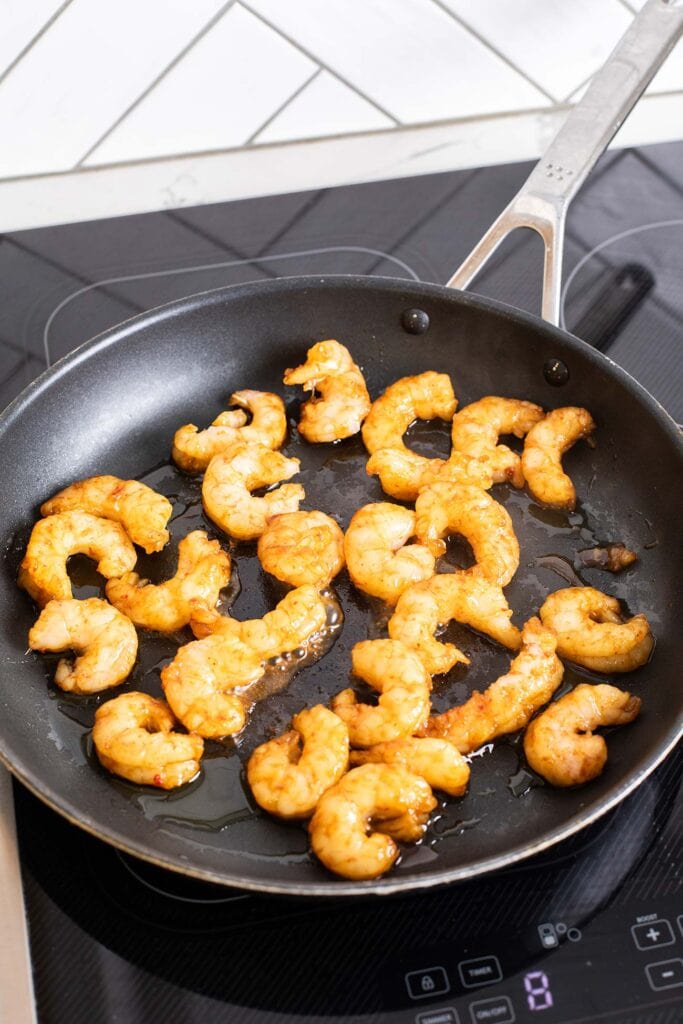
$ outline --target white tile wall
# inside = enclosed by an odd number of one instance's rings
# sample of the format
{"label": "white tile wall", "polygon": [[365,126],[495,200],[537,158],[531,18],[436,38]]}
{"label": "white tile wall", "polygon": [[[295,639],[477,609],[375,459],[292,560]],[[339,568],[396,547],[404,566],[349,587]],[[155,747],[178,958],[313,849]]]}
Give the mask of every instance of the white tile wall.
{"label": "white tile wall", "polygon": [[[643,0],[69,0],[0,0],[0,226],[80,217],[142,208],[152,194],[171,204],[246,195],[250,190],[279,191],[323,180],[348,181],[401,173],[524,158],[545,142],[619,38]],[[678,46],[651,85],[647,121],[635,115],[646,139],[683,137],[682,119],[671,116],[683,100],[683,43]],[[106,168],[107,189],[100,193],[88,185],[98,168]],[[414,150],[418,137],[438,138],[438,145]],[[232,169],[221,185],[213,170],[219,164]],[[277,159],[258,155],[277,146]],[[54,195],[72,198],[50,208]]]}

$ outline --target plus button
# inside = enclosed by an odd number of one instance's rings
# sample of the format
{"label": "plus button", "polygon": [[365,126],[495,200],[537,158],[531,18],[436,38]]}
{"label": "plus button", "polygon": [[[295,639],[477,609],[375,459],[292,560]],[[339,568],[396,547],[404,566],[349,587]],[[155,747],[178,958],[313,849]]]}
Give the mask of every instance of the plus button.
{"label": "plus button", "polygon": [[660,932],[651,927],[646,933],[647,938],[654,944],[659,938]]}
{"label": "plus button", "polygon": [[647,950],[670,945],[676,941],[670,922],[663,918],[654,920],[632,926],[631,930],[636,947],[640,950]]}

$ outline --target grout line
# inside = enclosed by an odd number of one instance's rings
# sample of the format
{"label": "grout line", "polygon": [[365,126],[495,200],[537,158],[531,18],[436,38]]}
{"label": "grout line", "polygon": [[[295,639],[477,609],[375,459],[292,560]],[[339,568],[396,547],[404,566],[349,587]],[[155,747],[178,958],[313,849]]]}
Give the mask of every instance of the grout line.
{"label": "grout line", "polygon": [[278,115],[288,107],[290,103],[300,95],[322,72],[322,68],[319,65],[316,70],[279,105],[252,134],[245,142],[243,146],[249,146],[254,143],[260,133],[272,123]]}
{"label": "grout line", "polygon": [[0,85],[5,79],[28,52],[57,20],[67,7],[71,4],[72,0],[66,0],[61,5],[43,25],[40,29],[29,41],[0,75]]}
{"label": "grout line", "polygon": [[562,101],[563,103],[572,104],[577,102],[571,99],[575,94],[588,85],[600,68],[598,67],[589,75],[571,89],[571,90]]}
{"label": "grout line", "polygon": [[625,9],[629,11],[633,15],[637,14],[637,9],[630,4],[627,0],[618,0]]}
{"label": "grout line", "polygon": [[440,0],[433,0],[431,2],[463,29],[491,52],[548,99],[555,106],[559,100],[550,93],[509,58],[488,40],[473,28]]}
{"label": "grout line", "polygon": [[277,33],[291,45],[317,64],[321,70],[325,70],[335,76],[389,119],[397,126],[402,125],[398,118],[339,72],[330,68],[327,64],[300,43],[282,30],[273,22],[254,9],[244,0],[240,0],[240,5],[269,28]]}
{"label": "grout line", "polygon": [[228,0],[199,31],[176,55],[162,71],[119,116],[107,129],[89,148],[76,163],[73,169],[78,169],[82,167],[85,161],[124,120],[156,87],[162,80],[223,17],[230,9],[235,4],[236,0]]}

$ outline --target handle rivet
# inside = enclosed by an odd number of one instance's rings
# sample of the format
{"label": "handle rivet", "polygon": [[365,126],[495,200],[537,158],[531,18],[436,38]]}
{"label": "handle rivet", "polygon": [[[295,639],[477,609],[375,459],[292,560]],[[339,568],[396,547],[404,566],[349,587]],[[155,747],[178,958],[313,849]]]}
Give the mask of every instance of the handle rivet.
{"label": "handle rivet", "polygon": [[562,167],[558,165],[556,169],[557,169],[558,172],[560,172],[562,171]]}
{"label": "handle rivet", "polygon": [[552,169],[553,165],[552,163],[547,163],[546,166],[548,169]]}
{"label": "handle rivet", "polygon": [[401,324],[403,328],[407,333],[417,335],[423,334],[429,329],[430,323],[429,315],[423,310],[416,308],[412,308],[404,311],[401,316]]}
{"label": "handle rivet", "polygon": [[556,358],[551,358],[546,360],[543,366],[543,374],[547,383],[553,386],[562,386],[568,382],[570,375],[569,370],[565,363]]}
{"label": "handle rivet", "polygon": [[552,171],[547,171],[546,174],[547,177],[551,178],[554,176]]}

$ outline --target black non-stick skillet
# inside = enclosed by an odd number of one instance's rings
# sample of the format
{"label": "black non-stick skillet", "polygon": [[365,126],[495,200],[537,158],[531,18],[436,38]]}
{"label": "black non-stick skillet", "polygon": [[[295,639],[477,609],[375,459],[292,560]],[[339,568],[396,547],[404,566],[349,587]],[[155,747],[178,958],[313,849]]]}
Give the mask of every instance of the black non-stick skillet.
{"label": "black non-stick skillet", "polygon": [[[652,397],[609,359],[557,327],[562,234],[566,205],[682,30],[683,10],[663,0],[649,0],[528,181],[447,288],[386,279],[347,277],[282,279],[199,294],[134,318],[82,346],[32,384],[0,417],[0,457],[4,476],[0,529],[6,548],[0,587],[0,757],[24,784],[67,818],[116,846],[169,868],[230,885],[291,894],[387,893],[454,881],[502,866],[561,840],[606,812],[642,781],[673,747],[683,728],[676,598],[683,569],[679,528],[683,445],[676,426]],[[579,578],[610,592],[650,618],[658,643],[651,663],[617,682],[643,698],[643,713],[635,725],[610,733],[608,769],[587,787],[556,791],[527,772],[514,737],[475,758],[469,792],[463,800],[443,805],[421,845],[406,851],[396,869],[376,883],[352,883],[333,878],[309,856],[305,828],[274,822],[255,808],[243,783],[242,763],[254,745],[287,726],[292,713],[348,686],[351,646],[369,635],[382,635],[382,609],[354,591],[343,574],[335,584],[346,621],[328,653],[256,705],[249,726],[237,741],[209,745],[201,778],[178,792],[161,793],[116,780],[96,765],[88,735],[98,700],[63,695],[49,682],[53,666],[26,651],[26,636],[37,610],[15,586],[16,570],[41,501],[73,480],[101,473],[142,478],[174,499],[173,544],[143,563],[144,573],[158,579],[173,573],[177,538],[198,526],[212,528],[202,518],[198,484],[169,465],[170,440],[180,423],[209,423],[234,389],[252,387],[283,393],[282,371],[300,362],[312,342],[332,336],[346,343],[363,366],[373,398],[396,378],[430,369],[450,373],[461,406],[488,393],[525,398],[549,408],[570,404],[589,407],[598,424],[596,448],[578,444],[565,459],[580,498],[575,514],[543,511],[526,495],[501,485],[493,490],[513,517],[522,552],[520,569],[506,592],[519,624],[538,609],[547,593],[575,579],[577,550],[620,540],[639,553],[637,564],[619,577],[589,568]],[[546,246],[543,320],[461,290],[507,231],[522,224],[541,232]],[[307,508],[323,508],[344,525],[358,506],[383,497],[377,481],[365,475],[366,454],[358,437],[336,445],[305,446],[292,429],[286,451],[301,458]],[[436,685],[433,705],[439,710],[484,687],[506,669],[510,656],[476,635],[450,627],[473,661]],[[283,593],[260,572],[253,548],[242,546],[233,551],[241,590],[232,609],[239,618],[262,615]],[[159,694],[159,668],[189,636],[164,638],[143,636],[140,662],[127,686]],[[427,454],[443,454],[449,433],[444,429],[417,427],[410,442]],[[95,592],[100,582],[78,561],[72,569],[78,596]],[[565,685],[594,676],[568,668]],[[298,403],[291,394],[290,409],[295,423]]]}

